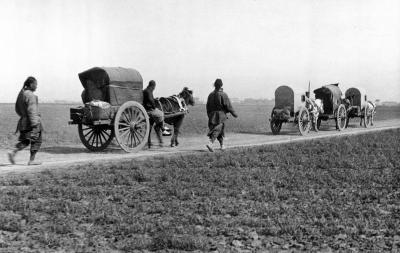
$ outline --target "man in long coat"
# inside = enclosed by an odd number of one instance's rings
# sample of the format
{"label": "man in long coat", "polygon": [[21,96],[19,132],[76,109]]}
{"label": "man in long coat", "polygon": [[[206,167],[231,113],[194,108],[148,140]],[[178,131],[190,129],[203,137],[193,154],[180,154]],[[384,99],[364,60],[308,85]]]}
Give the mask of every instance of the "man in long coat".
{"label": "man in long coat", "polygon": [[16,113],[18,114],[20,118],[18,122],[17,130],[20,134],[19,141],[16,145],[16,149],[8,153],[9,161],[13,164],[15,164],[15,157],[18,151],[20,151],[30,145],[30,157],[28,165],[40,165],[41,163],[35,161],[35,157],[41,146],[42,142],[42,127],[40,114],[38,104],[38,97],[34,93],[37,88],[37,80],[33,77],[28,77],[24,83],[23,89],[19,92],[15,106]]}
{"label": "man in long coat", "polygon": [[209,120],[208,123],[209,131],[207,135],[209,138],[209,142],[206,146],[210,152],[214,152],[213,144],[216,139],[219,141],[222,151],[225,148],[224,143],[224,138],[225,122],[227,118],[227,113],[230,113],[233,117],[237,117],[236,113],[232,106],[227,94],[223,92],[222,88],[223,84],[221,79],[216,79],[214,86],[215,87],[214,91],[209,94],[206,107]]}

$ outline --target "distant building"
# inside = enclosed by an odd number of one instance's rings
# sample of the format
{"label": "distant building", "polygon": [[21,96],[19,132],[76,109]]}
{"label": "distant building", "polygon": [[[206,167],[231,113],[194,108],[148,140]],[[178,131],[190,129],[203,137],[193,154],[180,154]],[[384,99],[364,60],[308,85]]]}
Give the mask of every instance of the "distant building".
{"label": "distant building", "polygon": [[242,101],[238,98],[232,98],[230,99],[232,103],[239,103]]}
{"label": "distant building", "polygon": [[400,105],[398,102],[392,101],[385,101],[380,104],[383,106],[396,106]]}

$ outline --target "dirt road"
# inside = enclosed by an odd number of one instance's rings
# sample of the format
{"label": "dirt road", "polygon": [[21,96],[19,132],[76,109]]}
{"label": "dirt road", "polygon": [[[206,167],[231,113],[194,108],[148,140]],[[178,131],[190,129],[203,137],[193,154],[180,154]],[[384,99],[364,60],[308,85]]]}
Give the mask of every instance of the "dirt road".
{"label": "dirt road", "polygon": [[[144,158],[151,156],[174,155],[179,154],[201,152],[206,152],[205,144],[207,140],[205,136],[181,137],[181,145],[177,148],[164,147],[162,148],[157,147],[150,149],[145,149],[137,153],[124,153],[118,146],[113,145],[104,152],[96,153],[90,152],[81,145],[67,146],[58,146],[44,147],[38,155],[38,160],[43,161],[43,164],[39,166],[25,166],[29,156],[29,151],[27,150],[20,152],[17,157],[17,165],[12,165],[8,162],[7,155],[8,150],[0,149],[0,175],[15,173],[36,172],[48,169],[61,169],[80,164],[101,164],[118,160],[123,161]],[[267,133],[229,133],[226,140],[227,148],[245,147],[249,146],[266,145],[296,142],[313,139],[333,137],[338,136],[359,134],[396,128],[400,128],[400,119],[377,121],[373,127],[366,129],[359,126],[355,123],[351,124],[348,128],[340,132],[335,130],[333,121],[326,123],[321,126],[321,131],[317,133],[312,130],[308,136],[300,136],[299,132],[292,126],[285,126],[280,135],[271,135],[269,128]],[[168,143],[168,138],[166,137],[165,142]],[[217,149],[216,152],[221,152]]]}

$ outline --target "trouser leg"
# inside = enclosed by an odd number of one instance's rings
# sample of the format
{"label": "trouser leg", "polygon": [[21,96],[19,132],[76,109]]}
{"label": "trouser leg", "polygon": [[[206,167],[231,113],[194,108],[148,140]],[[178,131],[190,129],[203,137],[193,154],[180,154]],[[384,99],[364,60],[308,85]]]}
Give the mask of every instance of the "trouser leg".
{"label": "trouser leg", "polygon": [[217,139],[222,147],[223,144],[224,137],[225,135],[225,130],[224,132],[225,128],[225,124],[223,123],[220,124],[223,126],[221,126],[219,134],[217,138]]}
{"label": "trouser leg", "polygon": [[160,144],[163,143],[162,134],[162,129],[163,123],[161,122],[162,123],[157,123],[154,128],[155,128],[155,131]]}
{"label": "trouser leg", "polygon": [[20,151],[24,149],[29,146],[30,142],[29,140],[23,140],[19,142],[16,145],[16,147],[13,152],[16,153],[19,151]]}
{"label": "trouser leg", "polygon": [[37,137],[32,138],[31,142],[30,151],[31,156],[30,157],[30,161],[32,161],[34,160],[37,153],[40,149],[42,142],[42,133],[40,132]]}
{"label": "trouser leg", "polygon": [[220,139],[221,133],[223,133],[224,125],[224,123],[221,123],[216,125],[212,124],[209,124],[209,132],[207,136],[209,137],[211,142],[213,142],[217,139]]}

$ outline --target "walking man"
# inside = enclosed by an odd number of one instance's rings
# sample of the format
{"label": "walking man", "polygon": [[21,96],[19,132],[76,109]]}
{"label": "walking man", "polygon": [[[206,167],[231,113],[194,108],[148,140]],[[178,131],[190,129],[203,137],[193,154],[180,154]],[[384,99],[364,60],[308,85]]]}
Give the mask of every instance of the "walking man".
{"label": "walking man", "polygon": [[[163,145],[162,133],[164,124],[164,113],[160,110],[156,108],[156,105],[155,100],[153,94],[154,91],[156,86],[156,82],[153,80],[151,80],[148,85],[143,91],[143,105],[147,112],[150,118],[150,132],[153,125],[156,132],[157,138],[158,138],[160,147],[164,146]],[[151,138],[149,133],[148,146],[151,147]]]}
{"label": "walking man", "polygon": [[221,79],[216,79],[214,86],[215,87],[214,91],[209,94],[206,107],[207,113],[209,119],[208,123],[209,131],[207,135],[209,138],[209,142],[206,146],[210,152],[214,152],[213,145],[214,141],[217,139],[219,142],[221,150],[224,150],[225,147],[223,142],[224,138],[225,122],[227,118],[227,113],[230,113],[233,117],[237,118],[238,117],[235,111],[232,106],[227,94],[222,89],[223,84]]}
{"label": "walking man", "polygon": [[37,80],[33,77],[28,77],[24,83],[24,85],[17,98],[15,109],[20,118],[18,122],[17,130],[20,134],[19,141],[16,145],[16,149],[8,153],[9,161],[13,164],[15,164],[15,157],[17,153],[30,145],[30,157],[28,165],[40,165],[41,163],[35,161],[35,157],[40,148],[42,141],[42,127],[40,115],[38,105],[38,97],[34,93],[37,88]]}

